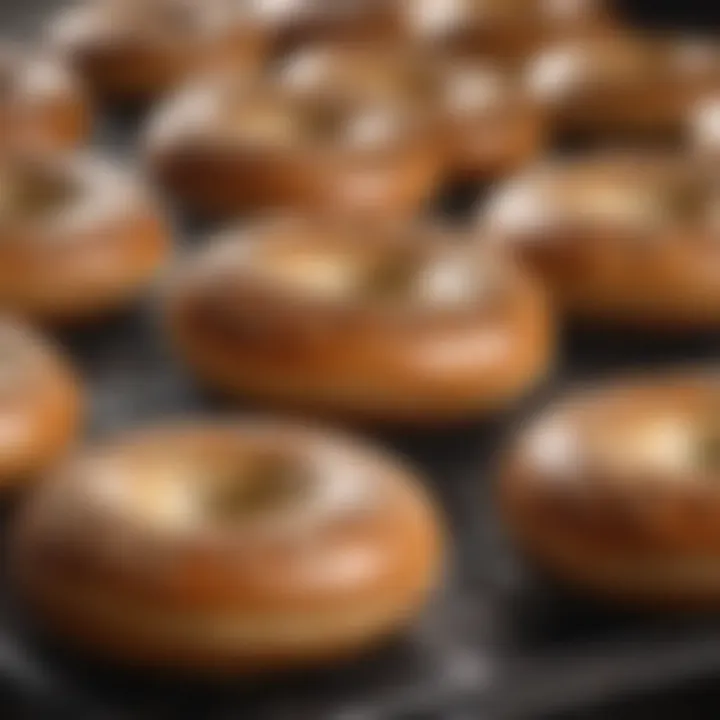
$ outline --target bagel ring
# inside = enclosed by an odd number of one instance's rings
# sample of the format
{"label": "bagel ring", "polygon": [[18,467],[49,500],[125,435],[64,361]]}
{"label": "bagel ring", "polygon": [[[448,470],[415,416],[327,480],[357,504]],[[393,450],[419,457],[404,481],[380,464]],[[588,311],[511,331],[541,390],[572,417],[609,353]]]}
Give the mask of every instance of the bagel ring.
{"label": "bagel ring", "polygon": [[654,153],[602,153],[537,167],[501,189],[480,212],[480,226],[518,253],[522,260],[546,281],[560,308],[569,315],[584,321],[676,331],[717,329],[720,325],[720,257],[717,239],[720,204],[719,189],[697,161],[681,155]]}
{"label": "bagel ring", "polygon": [[89,135],[91,123],[89,103],[83,85],[66,64],[55,54],[44,49],[28,50],[14,44],[3,42],[0,47],[0,148],[14,150],[23,147],[42,147],[51,150],[68,149],[78,144]]}
{"label": "bagel ring", "polygon": [[66,452],[78,433],[82,412],[82,400],[78,381],[65,359],[43,339],[22,324],[5,316],[0,316],[0,454],[0,487],[4,489],[36,479]]}
{"label": "bagel ring", "polygon": [[544,143],[546,132],[543,114],[524,87],[520,73],[487,60],[460,59],[382,45],[376,42],[371,44],[318,45],[301,50],[288,57],[280,73],[280,81],[302,91],[342,93],[351,88],[396,97],[401,96],[418,105],[418,112],[435,113],[450,178],[489,180],[510,173],[528,162],[539,153]]}
{"label": "bagel ring", "polygon": [[166,312],[169,330],[180,353],[203,381],[231,396],[247,396],[282,406],[352,419],[426,425],[467,419],[504,408],[533,387],[548,371],[554,351],[552,324],[542,291],[509,261],[484,251],[481,245],[441,229],[419,226],[377,228],[322,220],[282,219],[227,233],[178,268],[168,286]]}
{"label": "bagel ring", "polygon": [[0,308],[45,322],[68,322],[93,318],[127,304],[150,282],[169,251],[169,237],[157,207],[143,188],[109,161],[88,154],[50,155],[32,153],[11,156],[0,162]]}
{"label": "bagel ring", "polygon": [[63,54],[101,99],[122,104],[148,103],[186,80],[190,75],[228,64],[236,68],[257,68],[268,52],[269,39],[262,20],[254,10],[254,0],[85,0],[62,11],[48,27],[49,42]]}
{"label": "bagel ring", "polygon": [[720,495],[717,488],[720,477],[720,379],[716,372],[685,370],[626,379],[568,395],[533,422],[508,453],[501,475],[500,496],[504,516],[519,547],[554,577],[583,592],[609,600],[659,607],[716,608],[720,602],[718,566]]}
{"label": "bagel ring", "polygon": [[304,666],[353,654],[411,622],[437,581],[441,563],[442,530],[433,505],[411,471],[367,446],[323,432],[275,423],[179,424],[131,433],[69,461],[34,496],[14,529],[11,551],[11,578],[46,626],[109,659],[206,675],[255,673]]}
{"label": "bagel ring", "polygon": [[236,73],[222,73],[187,86],[162,106],[150,121],[146,139],[148,162],[159,183],[175,197],[200,214],[230,216],[250,211],[284,208],[306,212],[329,212],[397,217],[413,213],[435,190],[444,162],[433,123],[407,103],[362,93],[338,94],[296,92],[279,83],[238,80]]}
{"label": "bagel ring", "polygon": [[584,140],[629,139],[639,141],[675,139],[685,132],[688,113],[699,98],[720,87],[720,52],[715,42],[689,37],[673,38],[618,33],[593,39],[589,41],[571,40],[546,48],[531,61],[527,70],[528,88],[537,101],[542,104],[561,137]]}

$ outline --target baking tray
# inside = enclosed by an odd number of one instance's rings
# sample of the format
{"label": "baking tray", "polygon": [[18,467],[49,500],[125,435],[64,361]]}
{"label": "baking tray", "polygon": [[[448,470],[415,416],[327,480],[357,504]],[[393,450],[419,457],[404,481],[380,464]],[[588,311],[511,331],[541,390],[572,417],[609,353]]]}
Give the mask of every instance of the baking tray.
{"label": "baking tray", "polygon": [[[54,644],[52,640],[41,636],[7,592],[0,595],[0,717],[14,718],[52,718],[137,720],[188,717],[206,720],[374,720],[545,717],[561,712],[572,713],[631,694],[660,689],[720,672],[720,622],[709,618],[650,617],[607,611],[574,599],[532,573],[508,548],[492,504],[493,467],[498,449],[532,408],[576,381],[597,379],[635,368],[720,360],[720,337],[706,335],[680,339],[569,329],[564,339],[561,363],[553,379],[521,407],[499,419],[432,433],[376,432],[374,439],[404,454],[424,471],[449,520],[453,538],[445,586],[417,625],[405,636],[363,658],[331,669],[261,682],[203,685],[107,667]],[[172,416],[230,412],[202,394],[167,351],[151,300],[93,329],[61,334],[58,339],[71,353],[85,377],[92,395],[89,436],[99,436],[130,426]],[[634,17],[649,17],[664,24],[684,22],[706,30],[720,18],[720,10],[688,1],[684,4],[637,2],[629,9]],[[28,0],[16,5],[0,2],[0,21],[8,34],[29,38],[59,3],[55,0]],[[116,116],[100,120],[95,145],[132,162],[138,118]],[[450,191],[438,204],[439,212],[461,219],[479,193],[476,188]],[[177,244],[193,244],[206,231],[199,224],[177,219]],[[13,514],[10,506],[2,509],[3,528]]]}

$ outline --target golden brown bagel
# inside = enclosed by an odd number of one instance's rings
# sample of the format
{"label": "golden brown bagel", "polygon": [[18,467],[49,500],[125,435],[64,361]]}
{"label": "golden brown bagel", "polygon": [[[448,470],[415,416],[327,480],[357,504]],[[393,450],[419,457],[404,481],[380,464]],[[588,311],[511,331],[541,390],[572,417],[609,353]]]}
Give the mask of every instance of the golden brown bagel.
{"label": "golden brown bagel", "polygon": [[400,216],[412,213],[434,192],[444,159],[435,129],[429,118],[402,101],[368,95],[363,92],[340,94],[298,92],[272,80],[261,83],[224,73],[192,83],[166,102],[151,120],[146,139],[148,163],[162,186],[195,211],[205,215],[231,215],[279,207],[308,212],[329,212],[381,216]]}
{"label": "golden brown bagel", "polygon": [[90,111],[84,89],[78,79],[58,56],[45,49],[28,50],[16,45],[5,42],[0,44],[0,150],[16,150],[21,147],[46,148],[52,150],[64,149],[76,145],[88,136],[90,128]]}
{"label": "golden brown bagel", "polygon": [[232,396],[248,396],[284,406],[353,419],[424,424],[456,421],[502,409],[534,386],[546,374],[553,352],[553,334],[544,296],[530,279],[501,257],[492,257],[479,245],[446,231],[419,226],[399,230],[319,221],[277,221],[227,233],[180,267],[170,283],[167,313],[170,331],[181,354],[204,381]]}
{"label": "golden brown bagel", "polygon": [[720,87],[720,51],[714,41],[694,38],[676,38],[619,33],[584,41],[576,39],[545,48],[529,64],[527,74],[529,90],[545,107],[560,135],[589,139],[659,139],[674,138],[683,132],[689,110],[700,96]]}
{"label": "golden brown bagel", "polygon": [[87,154],[51,155],[32,153],[11,156],[0,162],[0,308],[48,322],[82,320],[118,308],[133,299],[153,277],[169,250],[169,238],[158,209],[143,187],[110,162]]}
{"label": "golden brown bagel", "polygon": [[419,112],[433,113],[436,118],[450,175],[479,180],[487,180],[509,173],[526,163],[541,150],[545,137],[545,125],[539,105],[531,99],[516,71],[492,61],[439,56],[435,53],[418,52],[377,43],[318,45],[298,51],[288,57],[279,74],[280,82],[303,91],[341,93],[360,89],[368,93],[404,98],[417,105]]}
{"label": "golden brown bagel", "polygon": [[77,69],[97,95],[104,99],[124,103],[146,102],[154,99],[185,80],[191,74],[227,64],[237,68],[257,67],[267,53],[268,39],[262,19],[258,17],[251,0],[86,0],[61,12],[49,28],[50,42],[62,52]]}
{"label": "golden brown bagel", "polygon": [[637,153],[603,153],[541,166],[503,187],[481,212],[481,225],[517,251],[521,258],[545,279],[561,307],[570,315],[584,320],[674,330],[711,329],[720,327],[720,257],[717,239],[720,203],[719,189],[693,158],[673,155]]}
{"label": "golden brown bagel", "polygon": [[34,480],[65,453],[77,434],[81,416],[81,397],[77,379],[62,356],[28,328],[4,315],[0,315],[0,473],[0,489]]}
{"label": "golden brown bagel", "polygon": [[308,665],[356,653],[410,622],[439,578],[442,535],[433,505],[412,473],[381,453],[352,441],[299,426],[247,423],[179,425],[137,432],[85,453],[64,466],[40,488],[21,517],[13,537],[11,572],[17,588],[49,626],[67,638],[112,659],[204,674],[254,673]]}
{"label": "golden brown bagel", "polygon": [[623,380],[582,392],[574,392],[543,414],[525,431],[510,452],[501,476],[500,493],[504,514],[511,531],[521,548],[553,575],[576,588],[607,598],[649,605],[707,606],[716,609],[720,604],[720,576],[718,572],[720,493],[720,453],[720,378],[716,372],[683,372]]}
{"label": "golden brown bagel", "polygon": [[436,49],[441,48],[460,55],[470,55],[522,62],[546,43],[566,38],[586,38],[605,34],[616,25],[609,8],[610,3],[600,0],[391,0],[395,7],[399,33],[407,41]]}

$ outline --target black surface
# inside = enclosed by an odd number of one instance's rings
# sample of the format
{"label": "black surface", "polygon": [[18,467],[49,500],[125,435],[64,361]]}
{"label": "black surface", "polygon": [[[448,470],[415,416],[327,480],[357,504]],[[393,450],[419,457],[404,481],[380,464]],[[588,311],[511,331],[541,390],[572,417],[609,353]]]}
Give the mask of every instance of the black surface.
{"label": "black surface", "polygon": [[[719,359],[720,339],[711,336],[662,341],[633,334],[571,331],[565,339],[562,364],[554,380],[523,408],[500,420],[433,434],[378,433],[375,439],[408,455],[425,472],[451,523],[453,541],[446,587],[411,634],[359,661],[321,673],[258,684],[237,684],[211,687],[102,667],[90,659],[74,656],[38,636],[7,595],[2,602],[0,651],[0,716],[11,718],[177,718],[277,720],[368,720],[378,718],[442,718],[446,720],[492,717],[622,718],[625,711],[644,717],[628,698],[715,674],[720,668],[720,623],[710,619],[642,618],[605,611],[568,597],[531,574],[506,548],[491,503],[494,455],[529,408],[573,381],[598,378],[632,368]],[[166,350],[149,300],[146,304],[95,329],[61,336],[87,378],[94,397],[89,435],[100,435],[143,422],[189,412],[225,412],[199,393]],[[97,145],[133,161],[134,121],[111,117],[98,130]],[[41,22],[49,0],[0,6],[6,26],[26,34]],[[669,4],[637,3],[635,10],[656,10],[655,19],[664,20]],[[465,191],[448,203],[457,215],[476,193]],[[178,246],[196,241],[199,234],[185,224],[178,232]],[[687,18],[702,26],[691,5],[683,2]],[[685,717],[655,713],[653,717]]]}

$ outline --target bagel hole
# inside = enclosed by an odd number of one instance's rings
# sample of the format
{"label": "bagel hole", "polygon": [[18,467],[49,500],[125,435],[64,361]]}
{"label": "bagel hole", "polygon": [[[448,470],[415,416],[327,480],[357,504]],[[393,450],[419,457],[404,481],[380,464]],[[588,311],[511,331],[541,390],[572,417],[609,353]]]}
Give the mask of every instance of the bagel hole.
{"label": "bagel hole", "polygon": [[358,291],[368,300],[392,305],[445,306],[466,303],[487,291],[491,287],[470,256],[463,252],[451,252],[428,255],[411,251],[392,253],[387,257],[382,258],[367,270],[362,287]]}
{"label": "bagel hole", "polygon": [[290,58],[280,70],[281,81],[289,87],[300,91],[321,92],[329,89],[338,94],[346,93],[350,97],[359,92],[371,98],[395,98],[400,94],[427,101],[437,98],[439,86],[438,78],[428,67],[412,62],[383,47],[370,50],[361,46],[336,54],[324,49],[303,51]]}
{"label": "bagel hole", "polygon": [[321,139],[326,139],[333,138],[341,133],[348,118],[347,109],[342,107],[339,103],[322,101],[315,104],[308,109],[305,123],[307,132],[314,138]]}
{"label": "bagel hole", "polygon": [[238,88],[237,94],[231,99],[229,111],[231,119],[231,125],[243,141],[260,145],[286,145],[295,141],[299,134],[299,128],[288,108],[269,99],[261,98],[248,102],[245,90]]}
{"label": "bagel hole", "polygon": [[485,293],[493,286],[490,271],[484,273],[466,252],[452,250],[440,253],[427,253],[413,247],[398,247],[382,248],[376,253],[360,251],[359,247],[341,247],[337,248],[307,248],[273,254],[263,259],[265,267],[260,269],[260,273],[267,272],[269,279],[283,287],[290,287],[311,296],[385,307],[411,305],[444,305],[468,301]]}
{"label": "bagel hole", "polygon": [[18,165],[0,170],[0,218],[6,222],[17,222],[46,219],[66,206],[76,193],[77,189],[72,181],[60,172],[49,168],[29,164],[27,165]]}
{"label": "bagel hole", "polygon": [[285,509],[300,501],[307,494],[309,482],[308,474],[296,458],[275,452],[261,452],[248,459],[246,465],[221,477],[217,482],[211,483],[204,489],[202,499],[203,509],[208,516],[223,523],[239,522]]}
{"label": "bagel hole", "polygon": [[715,474],[720,474],[720,408],[716,408],[709,418],[699,439],[699,444],[698,453],[703,471]]}
{"label": "bagel hole", "polygon": [[679,184],[669,193],[668,204],[668,214],[676,221],[685,225],[708,222],[712,222],[713,200],[711,190],[704,188],[701,180],[693,178]]}
{"label": "bagel hole", "polygon": [[377,103],[370,101],[366,104],[344,101],[340,95],[334,98],[314,98],[305,106],[302,123],[306,135],[310,141],[322,145],[338,146],[351,151],[367,151],[390,147],[398,135],[398,122],[397,115],[381,101]]}
{"label": "bagel hole", "polygon": [[716,473],[720,472],[720,432],[717,431],[707,435],[703,440],[701,446],[701,459],[703,468],[710,472]]}
{"label": "bagel hole", "polygon": [[420,262],[416,258],[398,257],[391,257],[380,262],[369,270],[365,277],[360,292],[367,297],[384,301],[390,301],[408,297],[413,294],[420,269]]}

